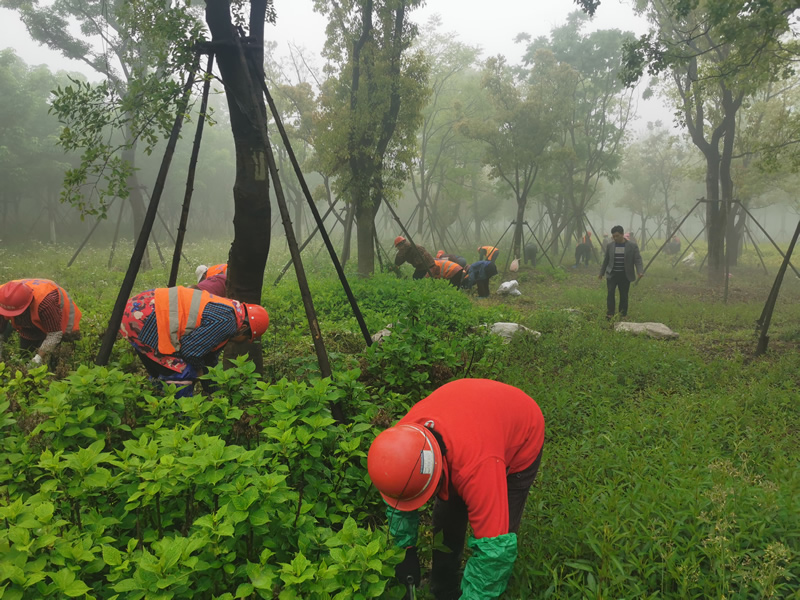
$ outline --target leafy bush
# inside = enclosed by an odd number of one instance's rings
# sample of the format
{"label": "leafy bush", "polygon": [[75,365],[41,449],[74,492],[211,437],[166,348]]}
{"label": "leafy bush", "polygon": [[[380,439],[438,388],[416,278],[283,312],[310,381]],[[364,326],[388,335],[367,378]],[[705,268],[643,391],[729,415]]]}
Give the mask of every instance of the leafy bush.
{"label": "leafy bush", "polygon": [[[328,408],[333,401],[359,408],[370,399],[355,373],[332,380],[317,380],[307,384],[283,380],[271,385],[256,380],[252,364],[241,359],[232,370],[213,370],[207,379],[216,388],[210,398],[155,397],[142,388],[140,377],[114,369],[82,367],[64,380],[52,382],[38,398],[27,394],[25,388],[42,385],[39,374],[22,379],[3,370],[0,393],[24,402],[12,413],[6,400],[0,407],[0,517],[5,525],[0,531],[0,593],[2,598],[120,597],[131,598],[271,598],[279,592],[281,598],[400,597],[402,589],[386,589],[401,554],[379,528],[381,504],[365,473],[365,449],[376,433],[372,424],[359,418],[347,426],[335,425]],[[34,415],[37,425],[27,432],[20,425]],[[362,414],[376,413],[370,404]]]}

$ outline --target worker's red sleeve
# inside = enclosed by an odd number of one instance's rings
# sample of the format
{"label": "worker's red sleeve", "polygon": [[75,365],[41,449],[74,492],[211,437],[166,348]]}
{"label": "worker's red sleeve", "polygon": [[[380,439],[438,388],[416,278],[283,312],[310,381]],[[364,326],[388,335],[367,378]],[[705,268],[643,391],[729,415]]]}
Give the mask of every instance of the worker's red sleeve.
{"label": "worker's red sleeve", "polygon": [[506,466],[500,458],[490,457],[480,463],[470,476],[459,486],[462,497],[468,508],[468,516],[475,538],[495,537],[509,533],[508,492]]}

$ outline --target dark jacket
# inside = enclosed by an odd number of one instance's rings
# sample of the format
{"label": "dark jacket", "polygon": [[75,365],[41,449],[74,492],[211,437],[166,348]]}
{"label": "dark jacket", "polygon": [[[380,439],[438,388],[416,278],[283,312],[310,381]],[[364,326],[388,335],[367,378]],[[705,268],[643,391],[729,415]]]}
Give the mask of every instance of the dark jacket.
{"label": "dark jacket", "polygon": [[[624,257],[625,273],[628,280],[632,282],[636,280],[637,272],[640,276],[644,270],[643,261],[637,244],[626,239],[624,243],[625,250]],[[600,271],[601,277],[604,273],[606,278],[610,278],[612,274],[616,244],[612,239],[605,249],[603,262]]]}
{"label": "dark jacket", "polygon": [[435,266],[434,259],[422,245],[416,245],[416,252],[408,241],[403,241],[397,248],[397,254],[395,258],[395,265],[399,266],[407,262],[417,270],[426,270]]}

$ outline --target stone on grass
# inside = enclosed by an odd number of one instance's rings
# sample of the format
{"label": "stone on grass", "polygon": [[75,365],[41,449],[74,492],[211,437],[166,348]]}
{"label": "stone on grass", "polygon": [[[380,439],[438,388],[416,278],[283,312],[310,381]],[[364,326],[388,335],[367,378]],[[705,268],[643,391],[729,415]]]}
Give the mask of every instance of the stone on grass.
{"label": "stone on grass", "polygon": [[385,328],[374,334],[371,337],[373,343],[380,343],[385,338],[391,335],[391,329],[393,326],[392,324],[388,324]]}
{"label": "stone on grass", "polygon": [[662,323],[647,322],[643,323],[625,322],[619,322],[615,324],[615,331],[625,331],[636,334],[645,334],[658,339],[673,339],[678,337],[678,334]]}
{"label": "stone on grass", "polygon": [[483,327],[488,329],[490,333],[504,337],[504,343],[509,343],[515,333],[520,332],[532,335],[536,340],[540,337],[541,333],[526,327],[520,324],[511,322],[499,322],[491,324],[484,324]]}

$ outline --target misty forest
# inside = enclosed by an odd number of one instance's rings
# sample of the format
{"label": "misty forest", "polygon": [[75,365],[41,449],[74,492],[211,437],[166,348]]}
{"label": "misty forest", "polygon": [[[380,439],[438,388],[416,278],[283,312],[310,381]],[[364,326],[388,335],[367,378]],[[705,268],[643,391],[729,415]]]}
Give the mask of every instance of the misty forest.
{"label": "misty forest", "polygon": [[[799,4],[785,0],[635,0],[630,7],[650,24],[647,34],[593,27],[592,16],[604,0],[575,0],[574,12],[542,36],[519,33],[520,63],[467,44],[437,16],[420,23],[413,17],[423,0],[313,0],[313,10],[328,21],[321,56],[296,46],[280,52],[265,25],[282,23],[272,0],[0,0],[19,17],[31,39],[86,67],[75,73],[27,63],[12,47],[0,54],[0,599],[493,599],[800,599],[800,251],[800,143]],[[432,477],[422,451],[397,497],[382,485],[372,443],[460,381],[469,388],[491,380],[521,389],[541,410],[546,429],[515,530],[512,493],[513,459],[492,483],[457,463],[467,451],[447,429],[448,417],[473,432],[468,452],[487,452],[495,423],[521,423],[498,395],[418,428],[436,447]],[[431,476],[425,505],[404,507],[406,488],[416,476]],[[642,102],[659,102],[667,118],[642,123],[637,113]],[[453,542],[448,528],[457,511],[467,529]],[[482,518],[498,520],[501,532],[486,536]],[[486,517],[477,498],[500,498]]]}

